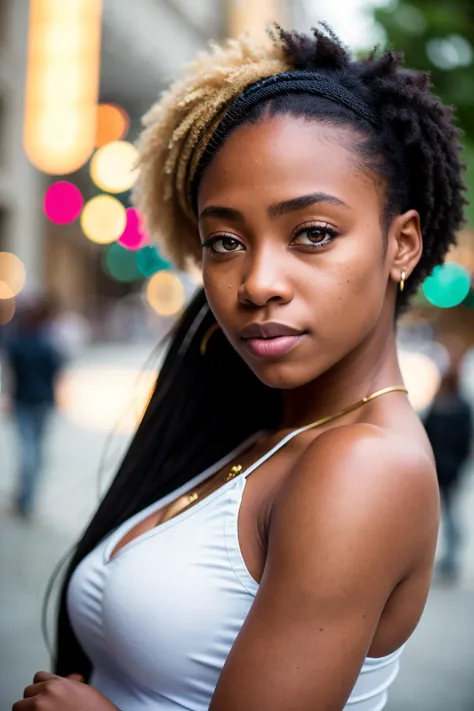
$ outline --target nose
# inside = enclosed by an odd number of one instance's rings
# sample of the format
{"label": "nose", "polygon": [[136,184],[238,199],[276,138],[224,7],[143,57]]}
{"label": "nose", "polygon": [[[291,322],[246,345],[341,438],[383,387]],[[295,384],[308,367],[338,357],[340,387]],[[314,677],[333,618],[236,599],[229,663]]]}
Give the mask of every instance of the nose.
{"label": "nose", "polygon": [[247,306],[264,307],[269,301],[280,302],[284,304],[290,302],[293,297],[293,291],[288,272],[288,265],[284,255],[269,254],[268,251],[254,256],[248,265],[238,292],[239,302],[243,305]]}

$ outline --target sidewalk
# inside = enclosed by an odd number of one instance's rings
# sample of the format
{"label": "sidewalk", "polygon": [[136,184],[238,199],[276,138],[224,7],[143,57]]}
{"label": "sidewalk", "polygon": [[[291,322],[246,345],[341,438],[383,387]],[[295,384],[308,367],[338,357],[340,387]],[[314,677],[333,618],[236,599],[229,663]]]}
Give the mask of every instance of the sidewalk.
{"label": "sidewalk", "polygon": [[[98,471],[108,432],[84,427],[64,414],[57,414],[53,424],[48,451],[46,472],[34,521],[28,524],[8,516],[8,506],[13,494],[15,463],[14,439],[11,425],[6,417],[0,415],[0,535],[2,543],[0,547],[0,608],[2,612],[0,623],[1,646],[0,663],[0,711],[10,711],[12,703],[19,698],[35,671],[49,668],[49,658],[41,634],[41,607],[47,582],[56,564],[86,524],[117,465],[129,439],[129,434],[119,433],[113,437],[100,483]],[[457,588],[433,588],[422,621],[409,642],[403,656],[400,674],[394,685],[386,711],[474,711],[474,478],[471,474],[466,480],[460,507],[466,526],[465,575]],[[86,369],[107,364],[110,373],[141,367],[146,359],[147,352],[130,354],[126,363],[112,348],[107,354],[91,353],[84,362]],[[50,614],[49,625],[50,635],[53,629],[53,618]]]}

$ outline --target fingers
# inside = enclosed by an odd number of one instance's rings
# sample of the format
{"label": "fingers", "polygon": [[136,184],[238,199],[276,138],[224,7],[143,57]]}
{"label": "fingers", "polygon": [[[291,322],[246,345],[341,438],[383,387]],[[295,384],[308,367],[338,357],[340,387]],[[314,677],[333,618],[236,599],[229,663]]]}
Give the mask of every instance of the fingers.
{"label": "fingers", "polygon": [[60,678],[62,678],[57,675],[52,673],[43,671],[40,671],[35,673],[33,680],[34,683],[50,680],[51,679]]}
{"label": "fingers", "polygon": [[[46,682],[56,679],[64,678],[49,672],[39,671],[34,676],[33,683],[25,688],[23,694],[23,700],[18,702],[12,707],[12,711],[28,711],[31,705],[27,700],[31,699],[36,696],[39,695],[46,685]],[[84,676],[78,673],[73,673],[65,678],[79,682],[84,682]]]}
{"label": "fingers", "polygon": [[24,689],[23,695],[23,699],[25,699],[33,697],[39,694],[41,690],[44,686],[44,682],[40,682],[40,683],[33,684],[28,686]]}
{"label": "fingers", "polygon": [[84,682],[84,676],[78,673],[74,673],[69,675],[65,678],[72,680],[80,682]]}
{"label": "fingers", "polygon": [[14,703],[12,707],[12,711],[33,711],[34,707],[35,701],[31,699],[26,699],[28,700],[21,700]]}

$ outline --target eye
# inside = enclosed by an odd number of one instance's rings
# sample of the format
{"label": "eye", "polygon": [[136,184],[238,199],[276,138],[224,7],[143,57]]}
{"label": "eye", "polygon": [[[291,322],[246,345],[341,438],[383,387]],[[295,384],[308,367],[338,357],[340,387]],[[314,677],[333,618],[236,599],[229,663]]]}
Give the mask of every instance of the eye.
{"label": "eye", "polygon": [[215,254],[231,254],[237,252],[243,251],[244,248],[241,242],[234,237],[230,236],[223,235],[219,236],[214,236],[206,240],[201,243],[202,247],[208,249]]}
{"label": "eye", "polygon": [[291,243],[294,244],[312,249],[324,247],[334,240],[339,234],[334,228],[327,224],[312,224],[301,227],[297,230]]}

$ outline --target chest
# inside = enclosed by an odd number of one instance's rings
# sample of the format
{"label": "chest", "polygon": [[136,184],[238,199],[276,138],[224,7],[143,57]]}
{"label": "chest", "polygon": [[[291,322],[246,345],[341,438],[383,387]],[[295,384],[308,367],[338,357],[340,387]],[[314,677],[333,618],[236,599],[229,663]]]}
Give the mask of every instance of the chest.
{"label": "chest", "polygon": [[238,482],[211,496],[198,507],[143,533],[125,546],[112,558],[111,553],[123,531],[118,530],[86,558],[75,571],[68,590],[68,610],[78,639],[102,675],[114,674],[117,669],[126,670],[126,684],[172,694],[178,678],[197,679],[196,693],[211,693],[226,657],[252,605],[258,586],[248,569],[240,548],[238,536],[238,514],[243,492],[242,482]]}
{"label": "chest", "polygon": [[[239,503],[237,524],[237,539],[245,564],[254,580],[260,581],[263,573],[267,548],[269,521],[273,502],[284,478],[285,466],[284,457],[280,457],[271,467],[263,465],[259,470],[258,475],[243,481],[243,475],[239,473],[238,487],[242,492],[242,497]],[[255,452],[252,450],[232,462],[198,485],[190,488],[183,494],[152,512],[126,531],[116,542],[110,555],[111,560],[124,548],[152,530],[157,529],[200,504],[213,495],[219,496],[219,492],[232,477],[232,471],[246,469],[255,457]]]}

